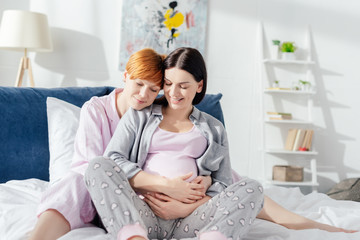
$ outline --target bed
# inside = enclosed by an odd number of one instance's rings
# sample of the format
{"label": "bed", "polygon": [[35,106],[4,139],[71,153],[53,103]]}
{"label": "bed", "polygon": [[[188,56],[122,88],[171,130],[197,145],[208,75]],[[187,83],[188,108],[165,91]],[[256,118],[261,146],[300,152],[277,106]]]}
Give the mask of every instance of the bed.
{"label": "bed", "polygon": [[[67,88],[43,89],[0,87],[0,140],[0,239],[13,240],[26,239],[36,222],[36,209],[43,191],[52,184],[57,181],[68,171],[71,159],[72,146],[77,126],[80,106],[92,96],[101,96],[109,93],[114,89],[110,87],[88,88]],[[360,203],[349,201],[339,201],[331,199],[327,195],[315,192],[304,196],[298,188],[268,187],[264,192],[270,197],[284,207],[299,214],[320,222],[334,225],[348,229],[360,229]],[[325,239],[360,239],[360,233],[347,234],[343,233],[331,233],[314,229],[297,231],[288,229],[270,222],[257,219],[253,224],[245,239],[265,239],[269,240],[278,239],[300,240]],[[109,239],[104,230],[90,224],[85,228],[77,229],[70,232],[61,238],[62,240],[79,239]],[[208,95],[203,103],[199,108],[217,117],[220,121],[224,121],[220,104],[221,94]]]}
{"label": "bed", "polygon": [[[26,180],[16,180],[10,181],[5,184],[0,184],[0,239],[13,240],[24,240],[33,227],[36,221],[35,212],[42,193],[48,187],[49,182],[37,179],[28,179]],[[360,217],[360,204],[356,202],[334,200],[323,194],[319,193],[312,193],[306,196],[302,195],[298,188],[271,187],[265,190],[266,194],[286,208],[310,218],[324,223],[333,224],[344,228],[353,229],[359,229]],[[325,231],[315,230],[290,230],[284,227],[265,221],[257,219],[254,223],[245,239],[250,240],[260,239],[271,240],[279,239],[298,240],[315,240],[322,239],[331,240],[360,239],[360,233],[344,234],[346,233],[330,233]],[[98,228],[89,224],[89,227],[74,230],[61,238],[63,240],[84,239],[93,240],[108,239],[103,229]]]}

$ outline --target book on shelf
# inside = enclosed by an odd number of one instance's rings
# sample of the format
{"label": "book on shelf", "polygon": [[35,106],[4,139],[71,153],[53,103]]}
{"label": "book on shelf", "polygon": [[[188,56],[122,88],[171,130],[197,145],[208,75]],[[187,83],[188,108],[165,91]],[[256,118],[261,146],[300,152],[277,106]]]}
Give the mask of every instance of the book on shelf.
{"label": "book on shelf", "polygon": [[268,87],[270,88],[266,88],[266,90],[291,90],[291,88],[287,88],[273,87]]}
{"label": "book on shelf", "polygon": [[290,120],[292,119],[292,115],[291,113],[275,112],[267,112],[266,115],[269,120]]}
{"label": "book on shelf", "polygon": [[306,146],[310,136],[310,130],[306,130],[303,142],[302,143],[299,150],[302,151],[306,151],[306,147],[308,146]]}
{"label": "book on shelf", "polygon": [[285,144],[285,150],[287,150],[292,151],[294,143],[297,133],[298,129],[290,129],[288,132],[287,138]]}
{"label": "book on shelf", "polygon": [[306,130],[304,129],[298,129],[295,140],[294,139],[294,143],[292,151],[298,151],[301,146],[303,143]]}
{"label": "book on shelf", "polygon": [[312,130],[308,130],[310,131],[309,136],[309,137],[306,142],[305,145],[305,147],[306,151],[310,151],[312,143],[313,135],[314,131]]}
{"label": "book on shelf", "polygon": [[285,150],[294,151],[310,151],[312,142],[313,136],[314,131],[309,129],[289,129],[285,144]]}
{"label": "book on shelf", "polygon": [[272,112],[268,111],[267,114],[272,115],[279,115],[288,116],[292,116],[292,114],[291,113],[277,112]]}

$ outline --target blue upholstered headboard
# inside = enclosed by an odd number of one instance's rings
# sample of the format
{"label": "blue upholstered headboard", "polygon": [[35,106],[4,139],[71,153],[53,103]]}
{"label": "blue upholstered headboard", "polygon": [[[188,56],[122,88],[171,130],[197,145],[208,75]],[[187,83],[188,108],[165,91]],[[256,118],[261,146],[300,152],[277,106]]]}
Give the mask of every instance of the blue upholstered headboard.
{"label": "blue upholstered headboard", "polygon": [[[46,98],[50,96],[64,100],[80,107],[93,96],[101,96],[109,94],[114,88],[112,87],[79,87],[57,88],[48,89],[42,88],[28,88],[0,87],[0,184],[9,180],[19,180],[31,178],[36,178],[44,180],[49,180],[49,160],[48,131],[46,107]],[[207,95],[204,99],[197,107],[201,110],[206,112],[217,118],[224,123],[223,113],[220,105],[221,93],[214,95]]]}

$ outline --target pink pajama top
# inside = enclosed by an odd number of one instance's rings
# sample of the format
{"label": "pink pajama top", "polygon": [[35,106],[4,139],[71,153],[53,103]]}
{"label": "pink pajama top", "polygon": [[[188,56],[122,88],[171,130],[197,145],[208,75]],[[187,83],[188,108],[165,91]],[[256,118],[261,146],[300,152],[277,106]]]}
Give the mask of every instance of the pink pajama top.
{"label": "pink pajama top", "polygon": [[149,147],[149,151],[144,165],[143,170],[151,174],[163,176],[169,178],[173,178],[184,175],[190,172],[194,173],[190,178],[185,180],[190,182],[198,176],[198,170],[196,160],[198,158],[203,154],[207,147],[207,140],[201,133],[199,129],[194,126],[190,131],[182,133],[176,133],[167,131],[157,127],[154,133]]}
{"label": "pink pajama top", "polygon": [[85,103],[81,109],[79,125],[75,140],[74,149],[74,154],[71,167],[71,170],[82,174],[83,176],[90,160],[97,156],[102,156],[117,126],[120,119],[116,106],[116,95],[124,90],[122,89],[116,89],[107,96],[99,97],[94,97]]}
{"label": "pink pajama top", "polygon": [[108,95],[100,97],[93,97],[82,106],[81,110],[80,119],[74,145],[74,154],[70,172],[56,183],[48,188],[43,194],[37,212],[38,217],[45,211],[49,209],[54,209],[61,213],[69,223],[72,229],[83,227],[94,218],[96,211],[91,201],[91,198],[86,188],[83,178],[84,173],[88,166],[88,162],[97,156],[102,156],[118,124],[120,118],[117,112],[116,103],[116,94],[122,92],[122,89],[116,89]]}

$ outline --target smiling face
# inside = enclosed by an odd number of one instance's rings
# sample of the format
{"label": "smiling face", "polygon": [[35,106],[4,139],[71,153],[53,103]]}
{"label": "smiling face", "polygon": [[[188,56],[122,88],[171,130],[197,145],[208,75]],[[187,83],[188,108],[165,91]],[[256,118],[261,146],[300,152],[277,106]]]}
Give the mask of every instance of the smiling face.
{"label": "smiling face", "polygon": [[196,82],[192,74],[184,70],[179,69],[175,67],[174,68],[166,69],[164,77],[164,84],[163,91],[164,89],[164,94],[168,102],[170,108],[177,110],[179,109],[188,110],[192,108],[192,102],[196,94],[202,92],[203,81]]}
{"label": "smiling face", "polygon": [[130,75],[129,74],[125,74],[125,82],[126,86],[124,89],[123,94],[128,103],[129,106],[136,110],[140,110],[152,104],[155,99],[157,96],[160,90],[160,86],[151,82],[145,80],[139,79],[130,79]]}

